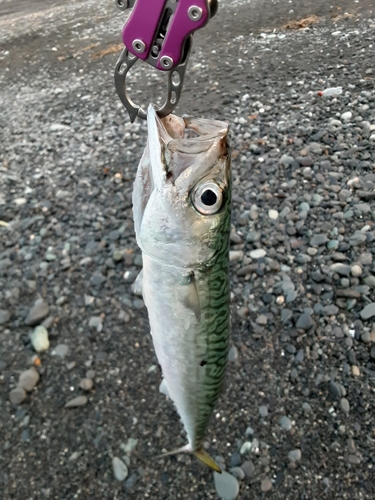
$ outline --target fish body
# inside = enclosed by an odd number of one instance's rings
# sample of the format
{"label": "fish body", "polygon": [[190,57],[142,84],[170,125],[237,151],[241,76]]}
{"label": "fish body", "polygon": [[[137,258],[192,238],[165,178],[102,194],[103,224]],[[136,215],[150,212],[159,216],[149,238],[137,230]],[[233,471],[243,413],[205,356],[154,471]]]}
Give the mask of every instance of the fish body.
{"label": "fish body", "polygon": [[[138,168],[133,193],[133,210],[137,242],[143,254],[142,289],[144,301],[147,308],[154,347],[163,375],[162,389],[174,402],[187,434],[188,444],[181,451],[192,452],[217,471],[217,466],[203,450],[202,445],[209,421],[222,388],[228,355],[230,326],[229,245],[231,198],[231,173],[227,123],[200,119],[179,118],[172,115],[160,121],[151,105],[148,110],[148,143]],[[191,138],[184,137],[186,130],[193,130],[197,135]]]}

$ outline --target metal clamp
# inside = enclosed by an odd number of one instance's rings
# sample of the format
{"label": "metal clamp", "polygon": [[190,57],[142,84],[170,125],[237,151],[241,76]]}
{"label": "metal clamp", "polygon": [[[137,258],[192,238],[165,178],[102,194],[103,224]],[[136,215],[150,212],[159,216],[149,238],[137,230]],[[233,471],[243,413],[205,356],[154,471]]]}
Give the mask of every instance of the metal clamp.
{"label": "metal clamp", "polygon": [[207,24],[208,20],[216,14],[218,4],[218,0],[151,0],[116,0],[117,7],[122,11],[133,6],[133,10],[123,30],[123,40],[125,46],[116,64],[115,71],[115,84],[118,95],[128,112],[132,123],[137,116],[146,119],[146,113],[129,98],[126,91],[126,77],[129,71],[139,58],[159,70],[168,72],[168,90],[167,99],[162,107],[157,111],[160,117],[166,116],[174,110],[178,103],[180,98],[188,61],[192,45],[192,34]]}
{"label": "metal clamp", "polygon": [[[126,85],[126,76],[132,67],[138,60],[125,46],[115,66],[115,86],[120,99],[128,112],[132,124],[137,117],[144,119],[148,118],[147,117],[146,111],[134,103],[127,94]],[[172,113],[179,101],[181,94],[189,57],[192,44],[192,37],[190,36],[185,45],[185,53],[183,61],[172,71],[168,72],[168,85],[167,98],[165,102],[157,112],[158,116],[161,118],[165,117]]]}

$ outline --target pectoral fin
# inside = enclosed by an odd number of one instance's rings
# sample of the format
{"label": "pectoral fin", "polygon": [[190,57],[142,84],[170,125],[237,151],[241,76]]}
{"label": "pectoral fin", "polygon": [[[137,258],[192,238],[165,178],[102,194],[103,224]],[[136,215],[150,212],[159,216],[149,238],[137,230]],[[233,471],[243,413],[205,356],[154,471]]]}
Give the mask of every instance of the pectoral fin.
{"label": "pectoral fin", "polygon": [[181,294],[181,298],[182,302],[186,308],[192,310],[198,322],[200,321],[201,317],[201,310],[198,292],[197,290],[194,273],[192,272],[182,278]]}

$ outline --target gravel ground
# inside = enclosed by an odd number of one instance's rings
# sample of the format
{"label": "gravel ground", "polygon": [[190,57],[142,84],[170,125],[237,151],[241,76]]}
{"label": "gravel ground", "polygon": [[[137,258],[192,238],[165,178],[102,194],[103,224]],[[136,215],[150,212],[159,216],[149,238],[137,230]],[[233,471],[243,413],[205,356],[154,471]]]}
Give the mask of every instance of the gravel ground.
{"label": "gravel ground", "polygon": [[[10,2],[1,3],[0,31],[1,139],[0,188],[0,496],[3,500],[70,499],[94,500],[131,498],[166,499],[246,499],[375,499],[375,397],[375,19],[368,2],[338,2],[341,11],[322,2],[301,2],[298,19],[314,13],[320,18],[306,29],[288,30],[282,27],[296,16],[288,2],[269,2],[267,9],[257,10],[258,3],[237,2],[221,19],[219,14],[197,38],[179,112],[230,121],[232,133],[234,193],[231,259],[233,333],[226,392],[222,396],[207,436],[207,448],[230,472],[223,484],[191,456],[155,458],[163,449],[170,450],[186,443],[181,425],[172,406],[158,391],[160,380],[143,301],[132,293],[131,285],[143,262],[134,237],[131,204],[132,182],[146,138],[145,123],[130,124],[115,94],[112,75],[117,54],[101,52],[118,43],[123,16],[107,1],[98,8],[92,0],[31,9],[20,33],[21,13],[9,8]],[[130,79],[130,93],[136,102],[158,101],[164,84],[160,76],[139,65]],[[336,97],[320,97],[317,92],[340,85],[344,91]],[[95,19],[95,27],[87,21],[88,10]]]}

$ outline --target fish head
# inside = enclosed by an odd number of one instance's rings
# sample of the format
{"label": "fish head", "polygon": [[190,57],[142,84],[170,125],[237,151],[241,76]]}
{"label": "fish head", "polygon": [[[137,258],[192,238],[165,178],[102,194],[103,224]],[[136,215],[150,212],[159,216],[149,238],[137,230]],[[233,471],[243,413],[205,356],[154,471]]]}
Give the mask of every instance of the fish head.
{"label": "fish head", "polygon": [[133,211],[137,241],[143,252],[160,261],[179,267],[197,267],[206,264],[215,258],[221,244],[226,244],[230,230],[231,180],[230,151],[228,141],[228,126],[225,122],[201,119],[180,118],[172,114],[161,120],[157,115],[154,108],[151,104],[148,110],[148,142],[139,165],[133,191]]}

